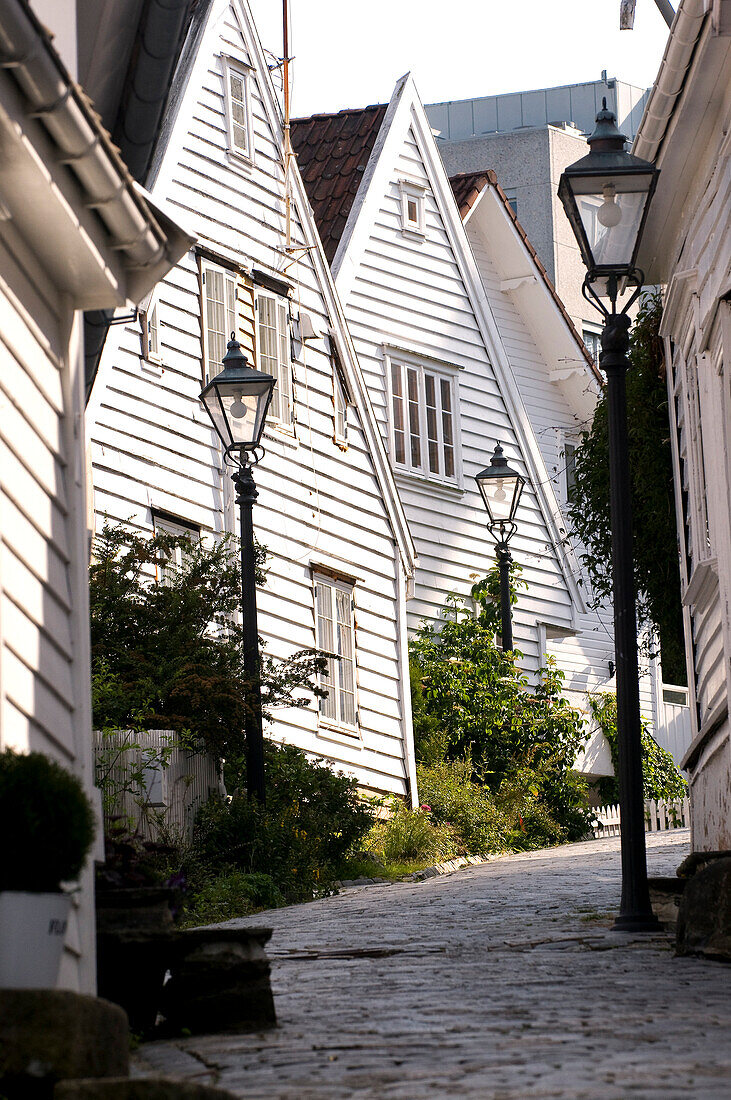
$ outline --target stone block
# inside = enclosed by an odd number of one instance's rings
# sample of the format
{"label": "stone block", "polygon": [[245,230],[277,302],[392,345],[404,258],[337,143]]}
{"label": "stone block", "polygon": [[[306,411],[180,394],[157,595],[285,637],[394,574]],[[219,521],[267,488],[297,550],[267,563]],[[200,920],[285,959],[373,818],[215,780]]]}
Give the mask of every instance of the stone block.
{"label": "stone block", "polygon": [[0,1095],[9,1098],[51,1097],[54,1083],[64,1078],[124,1076],[128,1072],[129,1056],[127,1017],[121,1008],[99,998],[58,990],[20,990],[0,989]]}
{"label": "stone block", "polygon": [[183,1028],[195,1034],[255,1030],[275,1026],[276,1018],[270,982],[270,966],[264,947],[271,935],[271,928],[214,928],[191,929],[176,934],[174,956],[170,966],[171,974],[163,989],[162,1012],[166,1021],[164,1031],[179,1033]]}
{"label": "stone block", "polygon": [[138,1079],[117,1078],[102,1080],[76,1080],[66,1081],[57,1084],[52,1100],[234,1100],[233,1093],[214,1086],[182,1081],[176,1079],[159,1077],[160,1078]]}
{"label": "stone block", "polygon": [[682,955],[699,955],[731,961],[731,857],[723,857],[708,863],[688,880],[680,903],[677,928],[677,952]]}

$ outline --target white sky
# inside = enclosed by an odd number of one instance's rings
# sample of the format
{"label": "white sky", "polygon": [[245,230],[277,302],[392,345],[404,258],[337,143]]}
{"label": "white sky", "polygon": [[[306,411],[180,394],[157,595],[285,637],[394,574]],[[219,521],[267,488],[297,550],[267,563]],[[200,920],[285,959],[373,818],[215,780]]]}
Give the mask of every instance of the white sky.
{"label": "white sky", "polygon": [[[619,32],[619,0],[421,0],[290,0],[292,35],[291,51],[294,56],[292,113],[294,117],[388,101],[399,76],[411,70],[423,103],[598,80],[603,69],[620,80],[644,87],[654,82],[669,31],[653,0],[637,0],[635,29]],[[282,54],[282,0],[250,0],[262,44],[279,58]]]}

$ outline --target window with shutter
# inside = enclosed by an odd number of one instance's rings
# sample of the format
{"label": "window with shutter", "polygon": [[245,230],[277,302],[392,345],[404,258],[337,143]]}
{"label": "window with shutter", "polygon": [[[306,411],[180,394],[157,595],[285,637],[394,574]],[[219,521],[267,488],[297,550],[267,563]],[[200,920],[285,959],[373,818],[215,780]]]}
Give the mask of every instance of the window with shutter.
{"label": "window with shutter", "polygon": [[257,297],[258,369],[275,377],[277,383],[274,388],[270,410],[270,417],[286,427],[291,427],[293,422],[293,394],[290,349],[289,308],[287,300],[277,295],[258,289]]}
{"label": "window with shutter", "polygon": [[233,273],[222,268],[206,265],[203,270],[204,308],[204,336],[205,376],[206,384],[223,369],[222,363],[232,331],[238,333],[236,277]]}
{"label": "window with shutter", "polygon": [[355,644],[353,606],[353,585],[347,582],[315,574],[316,636],[317,648],[334,655],[327,660],[327,668],[320,678],[321,685],[328,693],[326,697],[320,700],[320,711],[322,718],[331,724],[354,730],[357,725],[357,716],[355,682]]}

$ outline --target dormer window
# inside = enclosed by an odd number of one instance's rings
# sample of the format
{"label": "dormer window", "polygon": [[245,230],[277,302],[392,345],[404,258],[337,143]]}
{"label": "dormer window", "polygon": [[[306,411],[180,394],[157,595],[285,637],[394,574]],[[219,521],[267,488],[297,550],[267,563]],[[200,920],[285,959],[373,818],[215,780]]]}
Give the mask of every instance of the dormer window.
{"label": "dormer window", "polygon": [[425,188],[418,184],[402,179],[399,184],[401,199],[401,214],[402,230],[405,235],[420,237],[425,236]]}
{"label": "dormer window", "polygon": [[250,86],[250,68],[242,63],[224,57],[225,94],[228,138],[228,152],[252,165],[254,159],[253,150]]}

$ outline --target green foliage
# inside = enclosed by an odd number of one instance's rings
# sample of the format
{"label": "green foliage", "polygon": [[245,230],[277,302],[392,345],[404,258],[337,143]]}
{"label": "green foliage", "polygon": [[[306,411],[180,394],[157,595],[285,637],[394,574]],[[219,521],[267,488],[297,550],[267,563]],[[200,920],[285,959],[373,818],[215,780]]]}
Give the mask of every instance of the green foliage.
{"label": "green foliage", "polygon": [[[495,794],[487,787],[472,780],[473,768],[470,760],[443,760],[432,763],[417,764],[417,774],[419,797],[428,810],[435,825],[450,825],[459,837],[461,850],[470,854],[480,854],[507,849],[512,827],[509,817],[499,806]],[[517,814],[513,819],[517,824]]]}
{"label": "green foliage", "polygon": [[455,830],[448,823],[436,824],[432,821],[430,813],[424,809],[410,810],[402,800],[394,800],[391,816],[374,824],[365,841],[366,849],[386,863],[405,863],[418,862],[425,864],[442,861],[464,853],[464,848]]}
{"label": "green foliage", "polygon": [[270,875],[262,873],[247,874],[240,871],[232,871],[203,882],[194,899],[186,909],[184,925],[191,926],[217,923],[244,916],[261,909],[277,908],[285,904],[285,898]]}
{"label": "green foliage", "polygon": [[[215,755],[236,758],[242,755],[247,682],[243,666],[243,646],[235,615],[240,605],[240,572],[233,539],[222,539],[210,545],[182,536],[159,533],[150,538],[138,536],[123,527],[106,527],[95,541],[90,576],[90,595],[94,721],[97,728],[171,729],[189,737]],[[323,694],[315,681],[325,662],[316,650],[300,650],[286,661],[276,661],[264,653],[262,661],[262,701],[266,717],[275,706],[308,706],[311,694]],[[258,583],[264,582],[265,550],[258,548]],[[183,566],[172,565],[175,552],[179,550]],[[165,584],[159,577],[164,562]]]}
{"label": "green foliage", "polygon": [[[682,799],[687,793],[687,785],[670,754],[658,744],[650,732],[644,719],[641,724],[641,743],[644,799],[667,801]],[[617,701],[615,693],[607,693],[597,696],[589,696],[589,702],[593,717],[599,725],[609,744],[615,776],[601,781],[600,792],[602,799],[609,803],[617,802],[619,795],[617,778],[618,765]]]}
{"label": "green foliage", "polygon": [[7,748],[0,753],[0,831],[5,840],[3,857],[0,861],[0,891],[57,892],[62,882],[74,881],[80,873],[94,838],[95,826],[92,808],[79,780],[60,765],[37,751],[22,756]]}
{"label": "green foliage", "polygon": [[[631,335],[631,367],[627,375],[627,397],[630,470],[633,476],[631,499],[633,526],[635,582],[639,596],[638,609],[640,620],[654,628],[660,639],[664,677],[670,682],[686,684],[675,505],[669,431],[666,373],[659,327],[663,304],[659,292],[644,296]],[[575,451],[575,484],[568,513],[571,524],[583,547],[582,556],[593,589],[595,605],[611,596],[611,540],[609,495],[608,410],[606,390],[600,396],[591,427]]]}
{"label": "green foliage", "polygon": [[[471,593],[477,612],[456,596],[449,597],[440,629],[425,623],[410,644],[412,660],[417,671],[411,682],[417,687],[415,705],[418,712],[422,707],[436,724],[428,727],[428,736],[417,741],[417,752],[424,762],[435,763],[441,745],[449,759],[472,762],[473,778],[497,791],[503,782],[523,768],[531,771],[537,801],[569,839],[584,834],[588,823],[584,783],[570,772],[577,754],[586,739],[582,717],[561,695],[563,676],[551,659],[540,673],[538,686],[531,688],[517,665],[519,653],[504,653],[494,644],[499,611],[495,597],[497,569],[475,584]],[[419,729],[427,729],[422,719]]]}
{"label": "green foliage", "polygon": [[195,865],[194,878],[200,878],[201,868],[210,879],[233,872],[269,874],[287,902],[305,900],[328,890],[338,875],[338,868],[350,851],[361,842],[373,821],[370,812],[359,800],[355,781],[318,762],[313,762],[298,748],[265,742],[266,807],[238,792],[227,802],[211,801],[201,810],[196,828],[194,851],[187,862]]}

